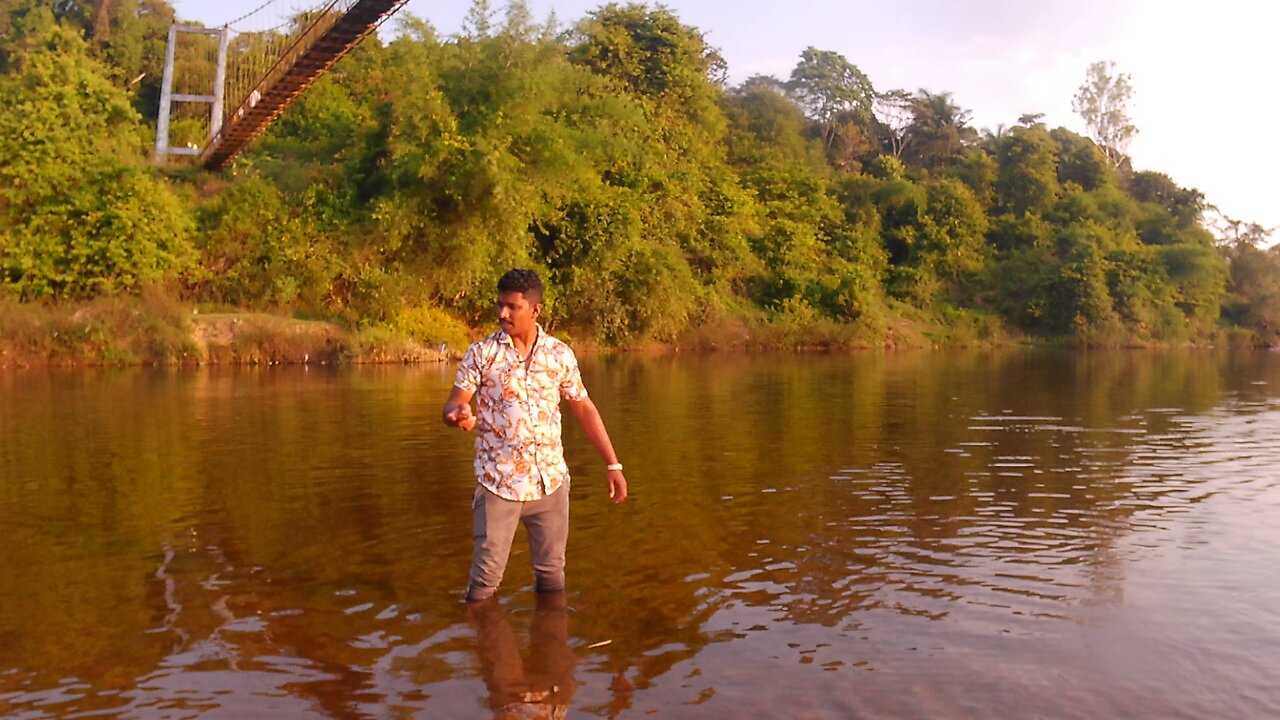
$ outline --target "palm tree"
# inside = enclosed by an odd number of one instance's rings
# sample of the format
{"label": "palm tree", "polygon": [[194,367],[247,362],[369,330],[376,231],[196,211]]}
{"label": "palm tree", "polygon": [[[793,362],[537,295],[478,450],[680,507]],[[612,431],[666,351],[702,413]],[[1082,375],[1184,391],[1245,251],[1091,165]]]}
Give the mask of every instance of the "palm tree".
{"label": "palm tree", "polygon": [[968,124],[971,118],[971,112],[961,108],[954,103],[950,92],[932,93],[921,88],[912,100],[912,120],[905,133],[904,158],[907,162],[922,167],[933,169],[946,165],[964,147],[979,141],[978,132]]}

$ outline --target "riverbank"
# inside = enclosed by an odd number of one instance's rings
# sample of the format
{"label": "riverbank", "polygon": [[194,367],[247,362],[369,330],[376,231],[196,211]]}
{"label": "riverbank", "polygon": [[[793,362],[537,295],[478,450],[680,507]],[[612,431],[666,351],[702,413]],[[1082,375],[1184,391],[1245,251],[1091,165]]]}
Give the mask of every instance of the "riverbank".
{"label": "riverbank", "polygon": [[[392,325],[370,325],[353,329],[331,321],[301,319],[282,314],[221,309],[212,312],[153,292],[139,297],[104,298],[81,304],[23,304],[0,300],[0,367],[132,365],[434,363],[459,358],[467,342],[463,327],[448,328],[448,337],[435,337],[430,329],[414,333]],[[917,312],[899,313],[882,326],[868,327],[816,318],[709,316],[696,329],[671,342],[650,342],[610,345],[576,333],[569,327],[554,330],[582,355],[624,351],[646,353],[731,350],[777,350],[806,351],[1020,344],[1027,339],[1013,336],[988,317],[968,316],[946,327]],[[471,328],[470,339],[481,337],[493,328]]]}
{"label": "riverbank", "polygon": [[76,306],[0,302],[0,367],[131,365],[183,365],[236,364],[240,365],[443,362],[458,350],[376,328],[355,330],[330,322],[256,312],[201,312],[198,308],[161,297],[152,296],[139,298],[107,298]]}
{"label": "riverbank", "polygon": [[[452,336],[448,341],[408,333],[389,326],[345,327],[338,323],[253,311],[209,311],[156,294],[139,297],[105,298],[82,304],[23,304],[0,300],[0,368],[43,366],[351,364],[384,363],[437,363],[460,357],[466,339]],[[1010,332],[994,318],[974,313],[954,314],[942,319],[905,307],[882,326],[871,328],[822,320],[803,322],[787,319],[725,317],[711,318],[676,342],[608,346],[559,328],[557,334],[572,342],[580,355],[619,351],[653,353],[739,349],[754,350],[826,351],[868,349],[919,349],[953,347],[995,347],[1045,343],[1080,344],[1063,339],[1037,338]],[[1249,331],[1223,328],[1217,335],[1188,345],[1264,346]],[[1104,345],[1140,347],[1152,344],[1119,339]],[[471,336],[481,337],[488,328],[473,328]]]}

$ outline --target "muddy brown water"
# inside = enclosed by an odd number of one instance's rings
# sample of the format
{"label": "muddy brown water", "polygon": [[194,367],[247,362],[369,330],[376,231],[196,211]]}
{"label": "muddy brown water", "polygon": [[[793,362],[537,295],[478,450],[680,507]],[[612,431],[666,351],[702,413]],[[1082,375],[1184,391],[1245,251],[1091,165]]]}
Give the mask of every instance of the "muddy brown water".
{"label": "muddy brown water", "polygon": [[1280,353],[1192,351],[1094,352],[1015,350],[879,354],[625,357],[584,358],[584,375],[626,465],[634,497],[620,508],[608,503],[600,463],[570,419],[566,447],[574,477],[568,589],[562,609],[536,602],[521,536],[498,605],[478,614],[459,604],[469,556],[470,438],[438,424],[453,367],[32,370],[0,372],[0,718],[491,718],[508,702],[574,717],[753,718],[1275,718],[1280,708]]}

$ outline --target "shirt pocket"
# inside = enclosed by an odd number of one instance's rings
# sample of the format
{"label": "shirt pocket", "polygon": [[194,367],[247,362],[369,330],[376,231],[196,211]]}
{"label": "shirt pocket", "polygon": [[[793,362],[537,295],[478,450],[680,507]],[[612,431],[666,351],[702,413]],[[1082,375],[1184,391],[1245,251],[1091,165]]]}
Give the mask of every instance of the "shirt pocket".
{"label": "shirt pocket", "polygon": [[542,410],[548,412],[558,405],[560,399],[559,390],[559,380],[555,375],[549,372],[530,373],[527,385],[529,393],[529,401],[536,406],[540,406]]}

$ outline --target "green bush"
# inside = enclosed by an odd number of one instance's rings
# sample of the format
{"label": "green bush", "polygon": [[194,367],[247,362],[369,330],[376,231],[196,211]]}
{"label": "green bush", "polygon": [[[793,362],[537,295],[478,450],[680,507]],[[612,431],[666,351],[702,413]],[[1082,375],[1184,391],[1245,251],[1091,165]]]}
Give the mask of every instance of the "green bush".
{"label": "green bush", "polygon": [[0,187],[0,284],[22,299],[82,299],[123,291],[136,291],[142,286],[172,279],[191,267],[195,258],[189,241],[193,228],[188,209],[161,179],[142,165],[142,127],[127,95],[109,80],[110,71],[89,57],[85,43],[75,33],[54,23],[47,10],[36,8],[24,16],[20,49],[8,57],[9,70],[0,75]]}
{"label": "green bush", "polygon": [[330,300],[335,279],[342,270],[341,257],[334,242],[318,230],[317,224],[292,206],[280,191],[258,176],[252,174],[239,179],[201,209],[199,250],[202,272],[189,276],[189,290],[195,300],[251,308],[300,308],[314,311],[326,308]]}
{"label": "green bush", "polygon": [[388,323],[390,327],[431,347],[444,347],[446,351],[463,352],[469,343],[469,334],[467,326],[440,308],[430,306],[417,306],[400,309]]}

